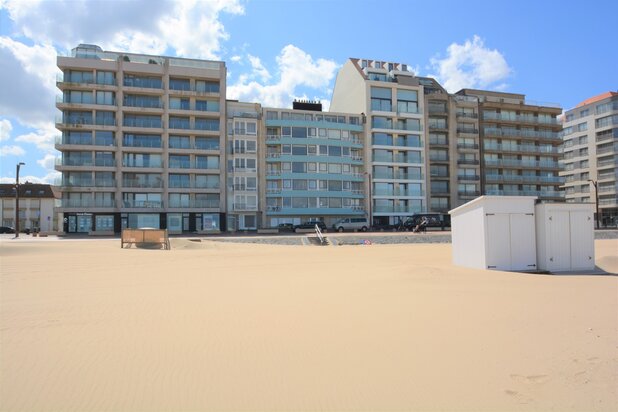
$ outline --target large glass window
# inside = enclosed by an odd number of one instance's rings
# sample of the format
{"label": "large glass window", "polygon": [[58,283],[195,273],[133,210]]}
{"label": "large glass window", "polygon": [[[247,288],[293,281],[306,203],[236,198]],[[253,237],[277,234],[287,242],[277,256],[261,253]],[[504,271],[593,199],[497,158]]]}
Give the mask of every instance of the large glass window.
{"label": "large glass window", "polygon": [[398,112],[409,113],[418,113],[418,96],[417,91],[411,90],[397,90],[397,108]]}
{"label": "large glass window", "polygon": [[383,111],[388,112],[392,111],[392,90],[389,88],[371,87],[371,109],[375,111]]}

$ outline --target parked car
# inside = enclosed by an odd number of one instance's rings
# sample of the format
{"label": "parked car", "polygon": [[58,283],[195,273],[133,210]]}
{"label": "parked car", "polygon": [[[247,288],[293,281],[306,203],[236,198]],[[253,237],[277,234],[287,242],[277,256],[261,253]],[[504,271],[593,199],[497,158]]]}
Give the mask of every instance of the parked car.
{"label": "parked car", "polygon": [[278,227],[277,226],[279,232],[294,232],[294,225],[291,223],[281,223],[283,224],[279,224]]}
{"label": "parked car", "polygon": [[431,228],[444,230],[451,227],[450,215],[446,214],[436,213],[423,213],[421,214],[416,214],[410,217],[404,222],[404,226],[405,230],[413,231],[415,227],[416,228],[423,218],[427,218],[428,222],[426,228]]}
{"label": "parked car", "polygon": [[363,217],[357,218],[344,218],[340,219],[332,225],[332,229],[340,232],[344,232],[346,230],[357,230],[365,232],[369,229],[369,224],[367,218]]}
{"label": "parked car", "polygon": [[294,229],[314,229],[316,224],[318,226],[322,232],[326,232],[327,228],[324,222],[319,221],[315,222],[316,221],[312,222],[305,222],[295,226],[294,225]]}
{"label": "parked car", "polygon": [[15,233],[15,229],[13,227],[3,226],[1,227],[0,228],[0,234],[13,234]]}

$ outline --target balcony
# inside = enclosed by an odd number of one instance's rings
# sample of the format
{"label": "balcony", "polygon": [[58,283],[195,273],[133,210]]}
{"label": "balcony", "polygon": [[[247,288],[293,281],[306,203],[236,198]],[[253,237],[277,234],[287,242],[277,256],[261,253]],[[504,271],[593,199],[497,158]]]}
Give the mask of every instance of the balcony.
{"label": "balcony", "polygon": [[159,128],[159,129],[163,127],[163,122],[159,119],[137,119],[125,118],[123,121],[123,126],[127,127],[150,128]]}
{"label": "balcony", "polygon": [[220,205],[220,200],[196,199],[191,199],[188,201],[170,201],[169,208],[193,208],[214,209],[218,209]]}
{"label": "balcony", "polygon": [[[374,196],[402,197],[419,197],[423,196],[423,192],[419,190],[416,191],[412,190],[404,190],[393,189],[389,190],[376,190],[371,194]],[[362,194],[362,192],[358,194]]]}
{"label": "balcony", "polygon": [[429,156],[429,160],[433,162],[449,162],[449,158],[448,155],[434,155],[430,154]]}
{"label": "balcony", "polygon": [[480,161],[476,159],[458,159],[457,162],[457,164],[468,165],[479,165],[480,163]]}
{"label": "balcony", "polygon": [[60,146],[67,145],[82,145],[113,147],[115,146],[115,140],[113,139],[103,138],[99,137],[99,138],[91,136],[85,137],[56,136],[55,141],[55,145],[57,149],[59,145]]}
{"label": "balcony", "polygon": [[122,205],[123,208],[146,208],[159,209],[164,207],[164,201],[138,200],[123,200]]}
{"label": "balcony", "polygon": [[458,196],[463,197],[476,197],[480,196],[480,191],[458,191]]}
{"label": "balcony", "polygon": [[508,190],[487,190],[486,193],[488,195],[511,196],[537,196],[543,198],[564,198],[565,193],[561,191],[536,191],[516,190],[512,191]]}
{"label": "balcony", "polygon": [[479,132],[479,130],[474,128],[459,128],[458,126],[457,131],[457,133],[462,134],[472,134],[477,135]]}
{"label": "balcony", "polygon": [[95,158],[95,163],[94,161],[95,166],[100,167],[115,167],[116,165],[115,159],[103,158],[104,159],[99,158]]}
{"label": "balcony", "polygon": [[125,180],[122,185],[123,187],[128,188],[156,188],[158,189],[163,188],[163,182],[161,181],[156,181],[148,182],[133,180]]}
{"label": "balcony", "polygon": [[478,175],[457,175],[457,179],[460,181],[478,181],[480,180],[480,176]]}
{"label": "balcony", "polygon": [[233,203],[233,210],[240,211],[254,211],[258,210],[257,205],[250,205],[246,203]]}
{"label": "balcony", "polygon": [[412,214],[421,212],[418,207],[410,206],[374,206],[373,211],[375,214],[381,213],[397,213]]}
{"label": "balcony", "polygon": [[111,208],[115,207],[115,201],[112,199],[95,199],[97,200],[89,199],[61,199],[61,208],[84,208],[82,207],[90,208]]}
{"label": "balcony", "polygon": [[464,143],[458,143],[457,146],[458,149],[468,149],[477,150],[479,149],[479,145],[478,144]]}
{"label": "balcony", "polygon": [[523,152],[527,153],[552,154],[558,154],[561,152],[559,147],[544,147],[532,145],[510,145],[494,144],[486,142],[484,144],[484,148],[486,151],[509,152]]}
{"label": "balcony", "polygon": [[519,160],[501,159],[496,160],[485,160],[484,162],[486,167],[488,166],[509,167],[513,167],[520,168],[525,167],[557,169],[560,167],[558,162],[552,162],[530,161]]}
{"label": "balcony", "polygon": [[381,179],[402,180],[423,180],[423,177],[421,173],[376,173],[373,175],[373,179]]}
{"label": "balcony", "polygon": [[164,165],[163,161],[140,162],[133,161],[123,160],[123,167],[140,168],[162,168]]}
{"label": "balcony", "polygon": [[543,139],[555,141],[560,142],[562,141],[559,133],[551,131],[542,131],[520,130],[516,130],[493,128],[487,127],[483,129],[485,136],[512,137]]}
{"label": "balcony", "polygon": [[479,114],[475,113],[457,112],[456,115],[457,118],[462,118],[477,119]]}
{"label": "balcony", "polygon": [[557,125],[558,123],[557,118],[540,118],[533,116],[528,116],[516,115],[515,117],[506,115],[504,116],[500,113],[483,112],[483,120],[492,120],[501,121],[516,122],[533,123],[547,125]]}

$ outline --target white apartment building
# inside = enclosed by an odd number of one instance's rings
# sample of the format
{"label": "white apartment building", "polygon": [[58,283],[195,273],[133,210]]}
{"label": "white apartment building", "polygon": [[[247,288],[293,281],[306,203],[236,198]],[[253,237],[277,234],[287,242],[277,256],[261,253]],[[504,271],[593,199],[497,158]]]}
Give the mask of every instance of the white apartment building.
{"label": "white apartment building", "polygon": [[260,216],[259,195],[258,156],[259,143],[263,138],[260,125],[261,117],[261,106],[257,103],[246,103],[235,101],[227,101],[227,108],[227,171],[227,231],[248,230],[257,230]]}
{"label": "white apartment building", "polygon": [[224,62],[209,61],[104,51],[97,46],[83,44],[73,49],[70,57],[59,56],[56,63],[63,73],[56,84],[62,93],[56,104],[61,113],[55,124],[62,134],[55,144],[61,155],[55,168],[63,174],[60,183],[62,194],[61,211],[65,218],[64,231],[97,234],[117,233],[124,227],[143,227],[166,228],[172,233],[219,231],[226,222],[226,187],[224,179],[226,117],[225,112],[226,68]]}
{"label": "white apartment building", "polygon": [[426,172],[424,151],[425,143],[423,133],[425,129],[424,104],[424,90],[418,79],[405,64],[380,61],[350,58],[340,69],[337,76],[330,107],[331,111],[364,114],[363,119],[366,139],[364,168],[368,173],[369,183],[371,220],[373,225],[395,224],[409,216],[427,210],[426,187]]}
{"label": "white apartment building", "polygon": [[600,95],[587,99],[572,109],[565,112],[563,123],[564,170],[560,173],[566,180],[563,186],[567,202],[596,202],[598,197],[598,222],[601,227],[615,227],[618,222],[618,92],[607,92]]}

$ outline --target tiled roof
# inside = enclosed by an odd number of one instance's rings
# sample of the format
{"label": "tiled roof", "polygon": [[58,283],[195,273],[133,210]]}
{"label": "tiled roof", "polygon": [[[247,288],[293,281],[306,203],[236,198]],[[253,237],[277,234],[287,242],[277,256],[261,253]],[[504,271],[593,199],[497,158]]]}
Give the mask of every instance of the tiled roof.
{"label": "tiled roof", "polygon": [[[39,184],[24,182],[26,183],[20,183],[20,198],[56,198],[58,197],[53,190],[51,185],[47,184]],[[15,197],[15,184],[0,184],[0,198],[11,198]]]}
{"label": "tiled roof", "polygon": [[613,92],[609,91],[599,95],[589,98],[583,101],[575,107],[579,107],[594,103],[601,100],[615,96],[618,96],[618,92]]}

